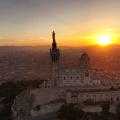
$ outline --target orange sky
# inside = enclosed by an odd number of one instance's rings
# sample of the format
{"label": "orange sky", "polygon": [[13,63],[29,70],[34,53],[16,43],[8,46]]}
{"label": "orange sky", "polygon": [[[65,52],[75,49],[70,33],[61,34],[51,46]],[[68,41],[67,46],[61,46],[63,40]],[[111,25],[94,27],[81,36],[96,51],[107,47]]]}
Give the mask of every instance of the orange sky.
{"label": "orange sky", "polygon": [[[70,34],[68,34],[72,31],[69,31],[69,33],[64,33],[66,32],[62,33],[56,32],[56,40],[59,46],[83,46],[94,45],[98,44],[98,40],[97,36],[99,36],[104,33],[110,35],[111,37],[111,43],[114,44],[120,44],[120,35],[118,30],[116,29],[112,29],[113,28],[109,29],[105,29],[100,31],[101,30],[97,31],[99,30],[89,32],[77,33],[78,32],[74,33],[74,32]],[[24,46],[34,46],[47,45],[51,45],[52,39],[52,31],[49,32],[51,33],[48,33],[47,37],[43,38],[29,39],[31,38],[27,39],[20,39],[14,40],[16,39],[8,40],[0,40],[1,45],[6,45],[13,46],[11,45]]]}

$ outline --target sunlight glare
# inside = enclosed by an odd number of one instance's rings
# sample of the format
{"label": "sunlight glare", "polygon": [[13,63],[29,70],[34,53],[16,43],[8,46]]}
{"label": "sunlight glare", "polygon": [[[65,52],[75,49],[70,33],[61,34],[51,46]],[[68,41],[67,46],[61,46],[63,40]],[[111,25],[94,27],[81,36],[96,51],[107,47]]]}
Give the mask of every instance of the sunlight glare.
{"label": "sunlight glare", "polygon": [[102,34],[97,37],[98,43],[100,45],[107,45],[111,44],[111,35],[107,34]]}

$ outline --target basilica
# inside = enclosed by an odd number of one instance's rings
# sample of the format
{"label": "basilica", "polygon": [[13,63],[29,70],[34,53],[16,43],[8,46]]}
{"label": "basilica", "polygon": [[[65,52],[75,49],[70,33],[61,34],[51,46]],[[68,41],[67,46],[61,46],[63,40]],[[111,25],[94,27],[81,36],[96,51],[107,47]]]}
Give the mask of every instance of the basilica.
{"label": "basilica", "polygon": [[51,59],[52,69],[53,73],[52,71],[53,76],[52,77],[51,86],[58,87],[62,87],[77,86],[82,87],[89,86],[94,87],[92,86],[97,86],[101,85],[101,83],[99,79],[94,79],[93,73],[94,75],[94,70],[92,69],[89,55],[86,53],[85,52],[81,54],[79,62],[79,66],[76,68],[61,68],[60,63],[60,51],[58,47],[57,49],[57,46],[55,38],[55,33],[53,30],[52,36],[53,40],[52,47],[50,50],[50,55]]}
{"label": "basilica", "polygon": [[[50,113],[56,112],[62,105],[66,103],[66,104],[71,103],[80,104],[85,106],[85,103],[92,103],[90,104],[105,102],[103,101],[108,101],[112,104],[113,104],[117,103],[120,99],[120,91],[118,88],[114,88],[113,89],[111,85],[106,85],[102,82],[102,78],[98,77],[95,77],[96,73],[94,69],[92,68],[90,56],[85,52],[83,52],[80,56],[79,60],[79,64],[77,68],[65,68],[61,67],[60,63],[60,59],[61,53],[60,55],[60,50],[57,45],[55,36],[55,32],[53,30],[52,37],[52,45],[49,52],[50,56],[50,62],[52,70],[52,78],[48,80],[43,81],[43,83],[40,87],[33,90],[27,90],[23,92],[18,96],[16,98],[12,107],[13,115],[15,118],[19,118],[21,120],[28,115],[32,117],[43,115]],[[32,98],[32,102],[33,103],[29,104],[31,100]]]}

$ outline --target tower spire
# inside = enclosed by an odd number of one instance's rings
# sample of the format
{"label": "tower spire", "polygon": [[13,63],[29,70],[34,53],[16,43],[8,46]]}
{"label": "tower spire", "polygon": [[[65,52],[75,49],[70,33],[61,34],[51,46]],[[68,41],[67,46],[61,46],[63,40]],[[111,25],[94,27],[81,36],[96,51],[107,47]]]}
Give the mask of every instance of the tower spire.
{"label": "tower spire", "polygon": [[57,49],[57,46],[55,38],[55,32],[53,30],[52,35],[52,40],[53,38],[52,45],[52,49]]}
{"label": "tower spire", "polygon": [[53,62],[55,62],[59,61],[60,51],[59,53],[59,48],[57,48],[57,45],[55,37],[55,32],[53,30],[52,35],[53,42],[52,40],[52,46],[50,50],[50,55],[52,59]]}
{"label": "tower spire", "polygon": [[52,35],[53,43],[56,43],[55,36],[55,32],[53,30]]}

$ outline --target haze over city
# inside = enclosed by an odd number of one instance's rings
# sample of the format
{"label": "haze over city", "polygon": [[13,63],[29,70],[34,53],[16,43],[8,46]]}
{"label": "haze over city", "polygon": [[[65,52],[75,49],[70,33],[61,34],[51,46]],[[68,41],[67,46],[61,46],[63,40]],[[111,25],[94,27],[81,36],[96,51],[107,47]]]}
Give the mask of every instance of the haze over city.
{"label": "haze over city", "polygon": [[120,120],[120,0],[0,0],[0,120]]}
{"label": "haze over city", "polygon": [[[120,16],[119,12],[120,10],[119,3],[120,5],[120,0],[64,0],[0,0],[0,45],[3,46],[9,45],[26,46],[30,46],[49,45],[51,42],[51,33],[54,29],[57,35],[57,37],[56,38],[60,46],[81,46],[101,44],[119,44],[120,42],[120,21]],[[102,40],[107,42],[101,42],[101,38]]]}

